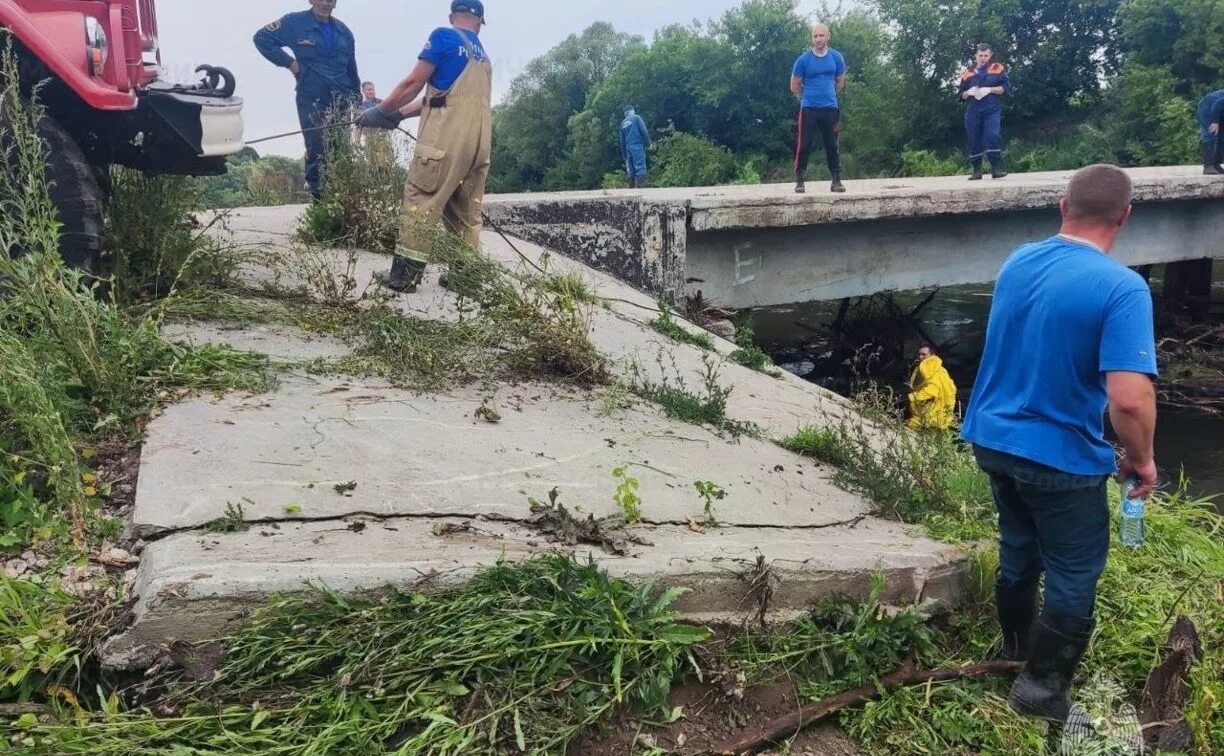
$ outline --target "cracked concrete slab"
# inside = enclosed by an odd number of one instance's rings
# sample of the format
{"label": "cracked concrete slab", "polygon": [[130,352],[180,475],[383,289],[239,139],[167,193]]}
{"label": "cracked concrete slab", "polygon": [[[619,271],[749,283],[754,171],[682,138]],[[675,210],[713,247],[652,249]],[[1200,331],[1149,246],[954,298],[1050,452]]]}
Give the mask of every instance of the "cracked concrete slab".
{"label": "cracked concrete slab", "polygon": [[[172,639],[195,641],[216,637],[273,593],[295,592],[320,585],[349,594],[375,591],[390,584],[434,591],[459,584],[479,569],[503,559],[515,561],[557,548],[523,524],[453,518],[407,517],[378,520],[355,518],[328,522],[263,524],[235,534],[181,533],[150,544],[144,552],[133,629],[109,642],[103,653],[107,665],[118,668],[142,667],[153,661],[158,646]],[[760,557],[769,566],[773,591],[766,614],[773,619],[792,618],[829,593],[865,594],[875,570],[887,579],[885,602],[906,602],[926,598],[948,602],[959,592],[961,551],[910,535],[896,524],[868,517],[854,525],[825,530],[717,528],[700,535],[678,525],[635,529],[653,545],[632,547],[630,554],[615,556],[587,546],[572,550],[578,559],[593,559],[615,576],[652,580],[659,587],[683,586],[690,590],[675,607],[690,620],[713,623],[735,623],[756,617],[760,609],[749,590]]]}
{"label": "cracked concrete slab", "polygon": [[[564,503],[600,517],[615,513],[613,469],[628,464],[628,475],[640,481],[645,518],[656,523],[684,523],[703,509],[692,483],[709,479],[728,491],[718,517],[734,525],[818,527],[853,519],[868,512],[865,501],[832,485],[826,470],[765,440],[721,437],[711,430],[663,418],[656,408],[642,403],[600,418],[601,394],[543,384],[464,388],[424,395],[367,382],[290,376],[274,394],[197,399],[171,407],[148,425],[132,524],[138,536],[199,527],[223,517],[230,505],[241,505],[248,520],[335,518],[350,514],[489,517],[521,521],[529,516],[528,496],[544,500],[551,489],[560,488]],[[476,412],[487,402],[502,418],[495,424],[479,418]],[[334,487],[353,481],[357,488],[341,496]]]}
{"label": "cracked concrete slab", "polygon": [[[713,336],[713,351],[675,343],[648,327],[658,313],[652,298],[577,262],[549,255],[550,270],[578,272],[589,281],[604,305],[591,309],[590,336],[625,381],[682,382],[698,391],[708,363],[717,367],[719,385],[731,387],[727,415],[760,426],[763,436],[734,438],[665,417],[659,408],[643,402],[606,415],[601,392],[534,383],[474,385],[426,395],[367,379],[284,375],[271,394],[197,398],[169,408],[148,425],[131,528],[149,541],[140,564],[134,626],[109,644],[103,657],[111,667],[137,667],[151,662],[158,646],[172,639],[195,641],[217,635],[272,593],[300,590],[310,581],[348,592],[366,592],[392,584],[434,589],[456,584],[482,566],[558,548],[531,526],[529,496],[543,501],[555,486],[563,503],[581,517],[615,514],[613,469],[622,465],[638,481],[645,521],[636,531],[646,542],[618,557],[589,546],[572,550],[581,558],[595,558],[614,574],[691,588],[678,607],[693,621],[740,621],[756,615],[746,579],[761,558],[775,579],[770,613],[790,617],[831,591],[865,594],[874,569],[888,578],[888,599],[907,600],[924,596],[955,602],[964,561],[961,552],[870,516],[870,503],[833,485],[831,469],[783,450],[770,441],[806,424],[862,423],[846,400],[782,371],[767,376],[727,359],[736,346]],[[197,322],[170,333],[195,343],[218,342],[292,359],[339,356],[347,345],[272,326],[233,331]],[[288,240],[301,208],[244,209],[230,224],[236,244],[262,245],[264,252],[293,255]],[[455,296],[438,286],[433,268],[419,292],[392,300],[405,315],[439,319],[456,317]],[[484,236],[486,252],[509,266],[541,261],[546,252],[536,245],[507,241],[490,232]],[[692,485],[702,479],[721,485],[729,496],[714,505],[721,527],[695,533],[688,524],[705,506]],[[356,251],[351,270],[359,297],[371,273],[387,266],[385,256]],[[247,532],[209,534],[205,526],[225,516],[230,505],[241,506]],[[484,404],[501,418],[494,424],[476,415]],[[332,250],[336,265],[346,265],[350,253]]]}
{"label": "cracked concrete slab", "polygon": [[351,347],[335,337],[311,333],[284,325],[253,324],[240,326],[202,321],[178,321],[165,323],[161,331],[165,337],[172,341],[193,345],[210,344],[226,344],[239,351],[249,351],[265,354],[274,359],[287,360],[307,360],[337,358],[351,354]]}

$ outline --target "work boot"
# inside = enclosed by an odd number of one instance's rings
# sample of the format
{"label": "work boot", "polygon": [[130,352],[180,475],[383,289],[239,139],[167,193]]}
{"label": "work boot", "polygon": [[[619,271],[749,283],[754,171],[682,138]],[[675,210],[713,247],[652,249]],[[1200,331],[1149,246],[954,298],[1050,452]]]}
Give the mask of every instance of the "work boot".
{"label": "work boot", "polygon": [[1224,171],[1218,162],[1220,157],[1217,143],[1212,142],[1202,144],[1203,162],[1204,166],[1203,175],[1224,175]]}
{"label": "work boot", "polygon": [[840,175],[834,172],[830,189],[833,193],[844,193],[846,189],[840,179]]}
{"label": "work boot", "polygon": [[414,293],[421,281],[426,265],[423,260],[408,257],[398,254],[393,254],[393,261],[389,272],[375,272],[375,280],[384,286],[398,293]]}
{"label": "work boot", "polygon": [[1038,581],[1034,580],[1028,583],[1004,587],[1000,582],[996,582],[996,601],[999,621],[1003,636],[1002,659],[1006,661],[1029,661],[1034,625],[1037,615],[1038,593]]}
{"label": "work boot", "polygon": [[980,165],[972,165],[972,173],[968,180],[975,181],[982,180],[983,176],[982,170]]}
{"label": "work boot", "polygon": [[1077,669],[1089,644],[1094,626],[1094,619],[1064,615],[1048,611],[1043,612],[1035,627],[1030,658],[1025,669],[1013,685],[1009,698],[1009,706],[1019,714],[1046,719],[1060,724],[1065,722],[1072,708],[1068,692]]}
{"label": "work boot", "polygon": [[1002,169],[1002,162],[1000,162],[991,164],[991,173],[992,179],[1001,179],[1007,176],[1009,174]]}
{"label": "work boot", "polygon": [[805,193],[805,174],[797,171],[795,179],[796,184],[795,188],[795,192],[800,194]]}

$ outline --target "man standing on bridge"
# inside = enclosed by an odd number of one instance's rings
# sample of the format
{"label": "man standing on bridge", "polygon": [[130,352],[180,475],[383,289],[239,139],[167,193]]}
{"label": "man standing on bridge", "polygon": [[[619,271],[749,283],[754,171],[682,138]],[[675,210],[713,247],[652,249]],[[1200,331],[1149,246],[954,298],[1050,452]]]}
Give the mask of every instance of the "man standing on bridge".
{"label": "man standing on bridge", "polygon": [[829,47],[831,33],[828,26],[819,23],[811,29],[811,49],[800,56],[793,67],[790,85],[791,92],[800,99],[795,167],[796,193],[804,193],[806,172],[817,133],[821,138],[826,156],[827,165],[832,177],[831,192],[844,192],[845,188],[841,181],[838,139],[840,128],[840,113],[837,95],[844,88],[846,67],[842,53]]}
{"label": "man standing on bridge", "polygon": [[970,180],[981,180],[983,156],[990,161],[992,179],[1002,179],[1008,174],[1003,170],[1001,129],[1002,99],[1010,90],[1009,78],[1003,65],[993,60],[994,53],[989,44],[977,44],[974,64],[962,72],[959,87],[960,98],[967,103],[965,114],[965,123],[969,146],[969,158],[972,169]]}
{"label": "man standing on bridge", "polygon": [[[258,51],[273,64],[288,69],[296,79],[296,98],[298,114],[306,148],[305,176],[310,193],[315,200],[321,198],[323,179],[322,175],[327,135],[324,128],[328,110],[335,107],[347,115],[349,104],[360,99],[360,84],[355,54],[355,39],[348,27],[333,16],[337,0],[310,0],[310,10],[290,13],[260,29],[254,36],[254,43]],[[294,53],[291,57],[286,51],[286,47]]]}
{"label": "man standing on bridge", "polygon": [[[377,106],[364,112],[360,125],[364,128],[396,129],[403,118],[421,115],[419,134],[404,194],[405,215],[390,273],[378,275],[384,285],[398,292],[415,291],[425,268],[430,237],[440,219],[475,249],[481,248],[482,204],[490,164],[492,65],[479,37],[485,14],[482,0],[455,0],[451,3],[450,26],[433,31],[412,72]],[[413,102],[424,89],[424,100]]]}
{"label": "man standing on bridge", "polygon": [[[1017,713],[1064,722],[1072,707],[1067,692],[1094,630],[1095,591],[1110,547],[1110,518],[1106,482],[1115,469],[1114,447],[1104,438],[1103,417],[1106,407],[1125,451],[1118,474],[1140,479],[1131,496],[1148,496],[1158,480],[1153,448],[1156,410],[1153,380],[1157,373],[1151,294],[1143,278],[1107,255],[1131,213],[1132,184],[1127,174],[1112,165],[1092,165],[1075,173],[1061,202],[1062,226],[1059,235],[1018,248],[1005,263],[996,282],[983,359],[962,432],[990,480],[999,517],[1000,555],[996,592],[1005,658],[1029,662],[1012,688],[1009,703]],[[1045,606],[1037,617],[1038,582],[1045,572]]]}
{"label": "man standing on bridge", "polygon": [[1224,157],[1224,134],[1221,129],[1221,122],[1224,115],[1224,90],[1217,90],[1208,94],[1199,102],[1196,115],[1200,126],[1204,175],[1224,175],[1224,169],[1221,165],[1221,161]]}
{"label": "man standing on bridge", "polygon": [[626,168],[630,188],[645,188],[647,173],[647,150],[652,144],[646,124],[633,105],[625,105],[624,110],[624,118],[619,128],[619,140],[621,152]]}

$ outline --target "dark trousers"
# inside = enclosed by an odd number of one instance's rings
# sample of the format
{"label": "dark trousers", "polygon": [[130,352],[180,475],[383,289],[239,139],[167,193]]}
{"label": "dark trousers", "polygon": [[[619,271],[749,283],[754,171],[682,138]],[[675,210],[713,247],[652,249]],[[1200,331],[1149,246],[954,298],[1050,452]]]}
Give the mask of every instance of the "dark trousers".
{"label": "dark trousers", "polygon": [[330,100],[298,98],[297,105],[300,127],[305,130],[303,134],[306,149],[305,166],[305,179],[313,198],[320,199],[322,191],[322,172],[326,149],[326,139],[325,130],[316,128],[324,124]]}
{"label": "dark trousers", "polygon": [[1045,611],[1085,618],[1093,616],[1097,583],[1105,565],[1110,542],[1110,524],[1105,475],[1087,476],[1071,474],[1011,455],[975,446],[974,452],[980,466],[989,475],[999,518],[1000,542],[999,584],[1005,589],[1034,585],[1045,574]]}
{"label": "dark trousers", "polygon": [[970,164],[976,168],[981,166],[983,157],[987,158],[993,167],[1000,167],[1002,162],[1001,120],[1002,110],[979,111],[971,106],[965,112],[965,125],[968,137]]}
{"label": "dark trousers", "polygon": [[802,177],[806,172],[817,135],[821,138],[825,153],[828,168],[833,177],[838,177],[840,173],[840,164],[838,143],[840,114],[839,108],[801,108],[798,119],[797,147],[795,161],[795,169],[797,177]]}

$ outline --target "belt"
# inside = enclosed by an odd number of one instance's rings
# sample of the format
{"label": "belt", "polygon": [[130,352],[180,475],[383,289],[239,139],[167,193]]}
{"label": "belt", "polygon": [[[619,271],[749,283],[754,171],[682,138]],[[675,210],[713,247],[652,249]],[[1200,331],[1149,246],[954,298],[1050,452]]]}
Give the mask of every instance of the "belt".
{"label": "belt", "polygon": [[447,102],[447,95],[439,95],[427,99],[426,103],[431,108],[441,108],[446,106]]}

